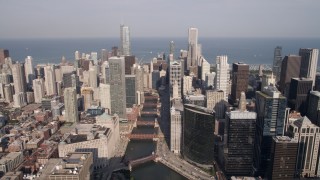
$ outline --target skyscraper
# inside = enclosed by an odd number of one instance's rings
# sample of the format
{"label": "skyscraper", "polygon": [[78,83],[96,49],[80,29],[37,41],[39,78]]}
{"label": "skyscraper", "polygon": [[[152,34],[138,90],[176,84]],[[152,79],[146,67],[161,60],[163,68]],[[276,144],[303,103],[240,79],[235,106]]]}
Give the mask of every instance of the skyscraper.
{"label": "skyscraper", "polygon": [[226,56],[217,56],[216,61],[216,72],[215,87],[216,89],[221,90],[224,92],[224,98],[227,102],[228,98],[228,93],[230,74],[229,70],[229,66],[228,61],[227,63],[228,57]]}
{"label": "skyscraper", "polygon": [[65,120],[66,122],[70,122],[74,123],[79,121],[78,111],[77,98],[77,93],[75,88],[71,87],[69,88],[65,88],[64,91],[64,96],[65,114]]}
{"label": "skyscraper", "polygon": [[26,78],[26,82],[30,87],[32,84],[32,82],[35,77],[34,69],[33,66],[32,62],[33,58],[31,56],[27,56],[27,58],[25,60],[25,72]]}
{"label": "skyscraper", "polygon": [[170,116],[171,116],[170,121],[170,150],[175,153],[178,154],[181,152],[182,138],[182,126],[183,106],[180,99],[174,99],[172,104],[173,104],[171,109]]}
{"label": "skyscraper", "polygon": [[276,81],[277,83],[280,79],[281,65],[282,57],[281,53],[282,55],[282,48],[281,46],[277,46],[274,51],[273,70],[272,68],[273,73],[276,77]]}
{"label": "skyscraper", "polygon": [[102,49],[101,52],[101,61],[103,62],[108,60],[108,51],[106,49]]}
{"label": "skyscraper", "polygon": [[125,56],[129,56],[130,54],[130,49],[131,51],[130,45],[131,47],[130,40],[130,34],[129,27],[124,25],[120,25],[120,38],[121,42],[120,49],[121,55]]}
{"label": "skyscraper", "polygon": [[41,77],[40,79],[34,79],[33,82],[33,86],[35,101],[35,103],[41,103],[42,99],[45,95],[44,86],[44,81]]}
{"label": "skyscraper", "polygon": [[56,82],[55,73],[55,66],[53,65],[48,65],[44,67],[45,79],[45,83],[46,95],[53,95],[57,94]]}
{"label": "skyscraper", "polygon": [[181,63],[177,61],[172,61],[174,62],[170,62],[170,71],[169,69],[170,75],[170,88],[171,96],[173,95],[172,92],[173,94],[173,89],[172,89],[175,82],[177,82],[178,88],[178,95],[180,99],[181,97],[182,82],[181,67]]}
{"label": "skyscraper", "polygon": [[110,84],[107,84],[101,83],[99,86],[100,99],[101,107],[108,109],[110,112],[111,108],[110,89]]}
{"label": "skyscraper", "polygon": [[0,65],[5,63],[5,58],[9,57],[9,51],[5,49],[0,49]]}
{"label": "skyscraper", "polygon": [[174,41],[170,41],[170,45],[169,49],[170,47],[169,52],[170,54],[174,55],[175,50],[175,46]]}
{"label": "skyscraper", "polygon": [[312,123],[318,125],[316,126],[320,126],[320,92],[318,91],[311,91],[309,95],[307,108],[307,112],[306,116],[310,119]]}
{"label": "skyscraper", "polygon": [[136,63],[135,56],[125,56],[125,73],[126,75],[130,75],[131,74],[131,70],[132,66]]}
{"label": "skyscraper", "polygon": [[[187,64],[187,68],[189,71],[191,66],[193,67],[198,66],[197,61],[198,55],[199,57],[198,50],[198,29],[196,28],[191,27],[188,31],[188,49]],[[194,74],[197,75],[197,74],[198,73]]]}
{"label": "skyscraper", "polygon": [[272,136],[282,136],[284,133],[284,124],[285,120],[286,106],[287,102],[285,97],[273,86],[267,86],[262,89],[262,91],[256,91],[256,110],[257,116],[256,127],[255,146],[253,171],[255,172],[255,175],[265,176],[265,174],[270,162],[270,153],[272,141]]}
{"label": "skyscraper", "polygon": [[92,88],[93,87],[82,87],[81,90],[81,94],[83,97],[83,105],[84,111],[87,111],[88,107],[89,109],[91,105],[92,105],[93,101],[93,92],[94,92]]}
{"label": "skyscraper", "polygon": [[315,78],[317,70],[317,66],[319,51],[318,49],[305,49],[303,48],[299,50],[299,54],[301,57],[301,64],[300,73],[300,77],[311,78],[313,81],[312,86],[314,86],[315,82]]}
{"label": "skyscraper", "polygon": [[[225,152],[224,157],[225,164],[224,168],[227,175],[244,175],[242,176],[250,175],[252,171],[253,155],[255,140],[256,121],[257,113],[253,112],[246,111],[246,104],[239,103],[239,110],[236,110],[226,113],[226,132],[227,138],[225,139],[224,152]],[[242,96],[245,101],[245,95],[243,92]]]}
{"label": "skyscraper", "polygon": [[207,109],[216,111],[215,112],[215,118],[218,119],[222,119],[224,118],[225,110],[225,104],[227,103],[224,98],[224,92],[221,90],[206,90],[206,105]]}
{"label": "skyscraper", "polygon": [[306,113],[307,107],[307,98],[309,93],[312,89],[312,82],[313,82],[311,78],[292,78],[291,81],[290,86],[290,90],[288,100],[288,104],[291,109],[300,112],[303,117]]}
{"label": "skyscraper", "polygon": [[299,77],[300,73],[301,57],[302,56],[291,55],[287,55],[289,56],[285,56],[282,62],[281,69],[280,80],[279,85],[279,89],[287,98],[289,94],[290,82],[291,84],[291,78],[295,78]]}
{"label": "skyscraper", "polygon": [[135,84],[136,86],[135,79],[136,79],[135,75],[125,75],[125,80],[126,96],[126,107],[128,108],[132,108],[136,101],[136,91],[135,91],[136,89]]}
{"label": "skyscraper", "polygon": [[271,150],[271,161],[270,166],[268,169],[268,178],[274,180],[290,180],[294,179],[297,155],[298,147],[298,141],[287,136],[277,136],[273,138]]}
{"label": "skyscraper", "polygon": [[200,106],[189,104],[184,104],[183,131],[183,154],[186,159],[202,164],[212,164],[214,157],[214,128],[215,124],[214,119],[215,119],[214,115],[214,111],[208,109]]}
{"label": "skyscraper", "polygon": [[125,78],[125,66],[124,57],[113,57],[109,58],[110,78],[110,85],[111,105],[111,112],[112,114],[116,113],[121,118],[126,118],[126,99]]}
{"label": "skyscraper", "polygon": [[186,94],[191,92],[193,88],[192,84],[193,80],[193,77],[191,76],[183,76],[183,95],[188,95]]}
{"label": "skyscraper", "polygon": [[201,58],[201,80],[205,81],[206,77],[206,75],[210,73],[210,63],[202,57]]}
{"label": "skyscraper", "polygon": [[20,63],[15,63],[17,64],[13,64],[12,69],[12,73],[14,86],[15,94],[19,93],[20,92],[25,93],[26,91],[26,78],[25,73],[24,64]]}
{"label": "skyscraper", "polygon": [[99,87],[98,86],[98,81],[97,72],[97,68],[95,67],[91,68],[90,67],[89,74],[89,86],[95,88]]}
{"label": "skyscraper", "polygon": [[231,100],[233,104],[237,103],[238,99],[239,100],[241,92],[247,92],[248,86],[249,68],[249,66],[250,65],[239,62],[237,63],[233,63],[233,67],[232,72],[233,70],[232,77],[231,96]]}
{"label": "skyscraper", "polygon": [[316,175],[320,175],[320,161],[318,161],[319,157],[318,153],[319,149],[320,135],[319,127],[311,123],[311,121],[306,117],[304,117],[300,119],[295,121],[290,125],[289,130],[289,136],[293,138],[297,141],[299,146],[298,149],[298,153],[296,163],[296,170],[298,177],[315,177]]}

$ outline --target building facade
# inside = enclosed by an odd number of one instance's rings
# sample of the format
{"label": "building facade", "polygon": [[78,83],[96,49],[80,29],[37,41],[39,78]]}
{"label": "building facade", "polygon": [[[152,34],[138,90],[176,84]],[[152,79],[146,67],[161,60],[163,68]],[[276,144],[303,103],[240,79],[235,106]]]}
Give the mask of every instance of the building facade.
{"label": "building facade", "polygon": [[249,65],[247,64],[242,63],[238,62],[239,63],[233,63],[232,76],[231,96],[231,102],[236,105],[239,100],[241,92],[247,92],[248,86],[249,69]]}
{"label": "building facade", "polygon": [[79,121],[78,109],[77,98],[77,94],[76,89],[71,87],[72,88],[65,88],[64,91],[64,97],[65,115],[65,120],[66,122],[70,122],[75,123]]}
{"label": "building facade", "polygon": [[216,61],[216,70],[215,87],[216,89],[221,90],[224,92],[224,98],[227,102],[228,98],[228,89],[230,77],[229,66],[228,61],[227,63],[228,57],[226,56],[217,56]]}

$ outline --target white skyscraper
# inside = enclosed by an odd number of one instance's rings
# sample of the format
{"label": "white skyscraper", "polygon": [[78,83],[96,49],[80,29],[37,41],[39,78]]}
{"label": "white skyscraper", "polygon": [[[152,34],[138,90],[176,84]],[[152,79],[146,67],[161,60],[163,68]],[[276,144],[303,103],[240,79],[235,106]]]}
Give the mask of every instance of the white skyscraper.
{"label": "white skyscraper", "polygon": [[12,65],[12,72],[14,87],[15,94],[19,93],[20,92],[26,92],[26,86],[25,75],[24,64],[18,63]]}
{"label": "white skyscraper", "polygon": [[189,71],[190,67],[191,66],[197,66],[197,59],[199,55],[198,52],[198,29],[196,28],[189,28],[188,33],[188,49],[187,64],[187,68]]}
{"label": "white skyscraper", "polygon": [[106,84],[100,83],[99,87],[100,89],[100,99],[101,107],[111,110],[111,106],[110,91],[110,84]]}
{"label": "white skyscraper", "polygon": [[178,109],[177,111],[173,105],[170,112],[171,117],[170,130],[170,150],[176,154],[180,153],[181,149],[181,137],[182,133],[181,128],[182,130],[181,119],[181,114],[179,110]]}
{"label": "white skyscraper", "polygon": [[41,77],[41,79],[34,79],[33,81],[33,85],[34,95],[35,103],[41,103],[42,99],[43,98],[45,94],[44,87],[44,81]]}
{"label": "white skyscraper", "polygon": [[55,73],[55,69],[54,65],[48,65],[44,67],[45,81],[46,96],[47,95],[53,95],[57,94],[56,82]]}
{"label": "white skyscraper", "polygon": [[319,127],[311,123],[311,122],[306,116],[296,121],[295,121],[290,125],[289,129],[289,133],[292,138],[299,142],[298,152],[296,166],[296,172],[303,177],[307,176],[308,177],[315,177],[320,174],[320,162],[318,161],[319,155],[318,156],[320,137],[320,131]]}
{"label": "white skyscraper", "polygon": [[13,100],[14,102],[13,107],[17,107],[19,108],[27,105],[26,96],[25,98],[25,93],[19,92],[13,95]]}
{"label": "white skyscraper", "polygon": [[130,55],[130,34],[129,27],[124,25],[120,25],[120,37],[121,43],[120,47],[121,55],[128,56]]}
{"label": "white skyscraper", "polygon": [[170,81],[171,97],[172,97],[173,90],[173,86],[176,80],[178,87],[178,96],[181,97],[181,90],[182,82],[181,84],[182,79],[181,72],[181,63],[176,61],[172,61],[174,62],[170,62]]}
{"label": "white skyscraper", "polygon": [[183,95],[185,95],[189,92],[191,92],[193,87],[192,85],[193,77],[191,76],[183,76]]}
{"label": "white skyscraper", "polygon": [[97,75],[96,68],[90,68],[89,73],[89,86],[93,88],[97,88]]}
{"label": "white skyscraper", "polygon": [[221,90],[224,92],[224,96],[226,101],[228,100],[228,88],[230,76],[229,67],[228,61],[227,63],[228,57],[226,56],[217,56],[216,61],[216,70],[215,87],[216,89]]}
{"label": "white skyscraper", "polygon": [[210,87],[210,86],[214,87],[214,83],[216,74],[215,72],[210,72],[212,73],[205,74],[205,81],[206,87]]}
{"label": "white skyscraper", "polygon": [[210,63],[207,61],[202,57],[201,60],[202,64],[201,62],[201,78],[204,82],[206,78],[206,77],[207,76],[205,75],[210,73]]}
{"label": "white skyscraper", "polygon": [[97,65],[98,55],[98,53],[96,52],[91,52],[91,56],[90,54],[92,61],[93,59],[94,65]]}
{"label": "white skyscraper", "polygon": [[27,56],[27,58],[25,60],[25,67],[26,83],[29,85],[31,85],[33,80],[35,77],[34,69],[33,66],[32,62],[33,58],[31,56]]}
{"label": "white skyscraper", "polygon": [[64,96],[65,114],[65,121],[68,122],[78,122],[79,118],[78,113],[77,96],[77,93],[75,88],[71,87],[69,88],[65,88],[64,92]]}

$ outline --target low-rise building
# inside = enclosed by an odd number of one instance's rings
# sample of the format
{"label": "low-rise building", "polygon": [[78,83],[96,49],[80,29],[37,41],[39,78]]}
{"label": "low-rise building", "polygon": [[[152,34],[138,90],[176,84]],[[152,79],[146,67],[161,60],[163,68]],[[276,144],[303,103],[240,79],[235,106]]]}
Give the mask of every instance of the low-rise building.
{"label": "low-rise building", "polygon": [[18,166],[18,165],[22,163],[24,159],[23,156],[22,152],[12,152],[8,154],[0,159],[0,170],[1,172],[6,173],[12,170]]}

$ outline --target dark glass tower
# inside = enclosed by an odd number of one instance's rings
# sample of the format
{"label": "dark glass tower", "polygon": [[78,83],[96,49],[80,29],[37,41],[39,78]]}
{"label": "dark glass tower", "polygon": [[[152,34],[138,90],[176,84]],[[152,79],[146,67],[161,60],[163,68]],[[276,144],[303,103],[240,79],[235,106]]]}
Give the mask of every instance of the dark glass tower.
{"label": "dark glass tower", "polygon": [[183,140],[183,156],[187,159],[197,163],[204,164],[212,164],[214,159],[214,126],[215,124],[214,119],[215,119],[213,111],[203,107],[189,104],[184,105]]}

